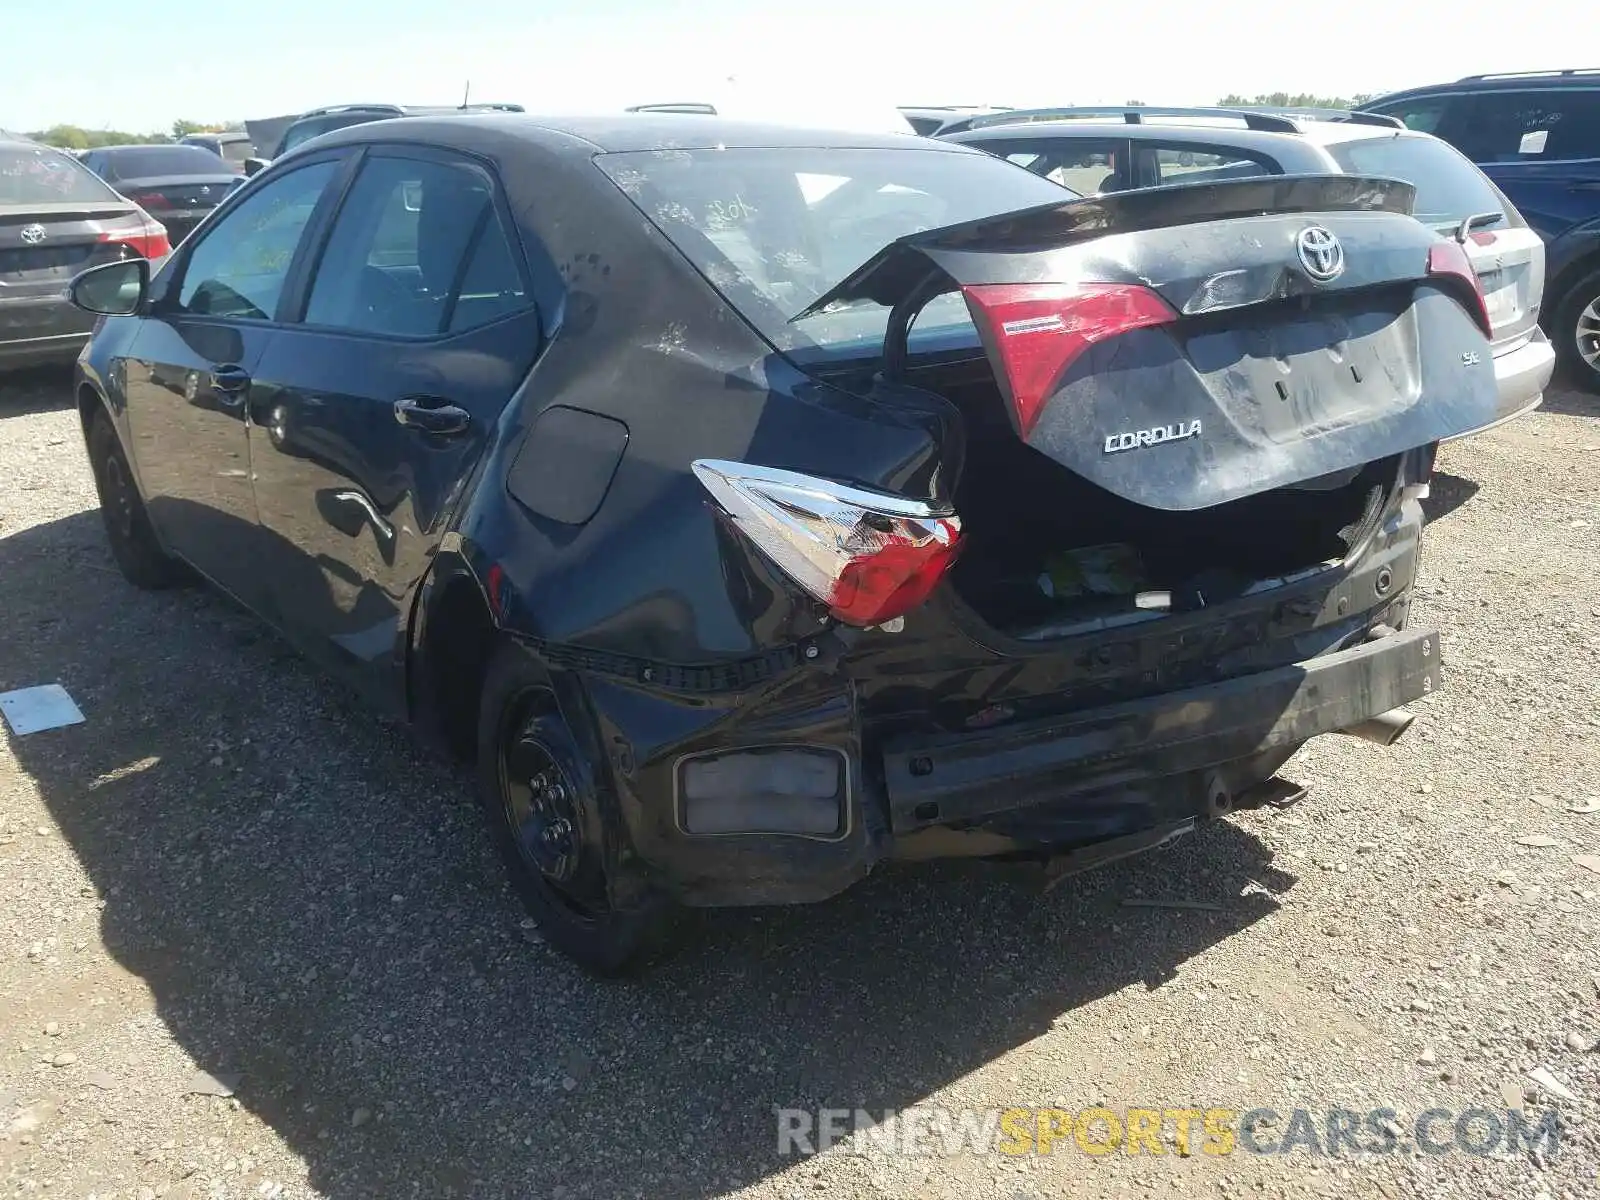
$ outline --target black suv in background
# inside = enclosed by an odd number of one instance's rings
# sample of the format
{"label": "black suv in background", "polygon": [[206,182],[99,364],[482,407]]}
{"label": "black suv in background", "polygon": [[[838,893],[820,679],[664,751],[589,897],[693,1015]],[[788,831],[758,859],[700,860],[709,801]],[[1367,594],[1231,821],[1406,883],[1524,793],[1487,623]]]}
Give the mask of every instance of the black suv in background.
{"label": "black suv in background", "polygon": [[1588,389],[1600,391],[1600,69],[1575,69],[1549,72],[1471,76],[1452,83],[1426,86],[1384,96],[1365,104],[1364,110],[1398,117],[1411,129],[1429,132],[1453,144],[1483,170],[1511,200],[1546,243],[1546,282],[1541,316],[1562,361]]}

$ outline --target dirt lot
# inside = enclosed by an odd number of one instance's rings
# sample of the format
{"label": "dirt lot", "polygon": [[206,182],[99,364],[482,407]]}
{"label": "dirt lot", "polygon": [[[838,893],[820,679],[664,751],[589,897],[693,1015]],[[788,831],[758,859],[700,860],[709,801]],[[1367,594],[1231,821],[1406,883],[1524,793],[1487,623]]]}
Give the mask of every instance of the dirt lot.
{"label": "dirt lot", "polygon": [[[59,680],[88,714],[85,725],[0,742],[0,1195],[302,1197],[1082,1196],[1087,1195],[1594,1196],[1600,1181],[1600,872],[1575,861],[1600,850],[1600,403],[1563,392],[1532,418],[1444,451],[1417,617],[1443,628],[1448,681],[1397,747],[1326,738],[1284,771],[1314,791],[1299,807],[1236,816],[1161,854],[1071,881],[1050,892],[987,867],[888,870],[835,902],[805,910],[713,914],[699,920],[683,953],[640,984],[602,986],[583,977],[527,930],[490,854],[465,782],[327,686],[254,622],[207,593],[137,594],[112,569],[62,376],[0,382],[0,690]],[[1278,1110],[1259,1144],[1292,1143],[1293,1111],[1393,1109],[1395,1153],[1255,1153],[1082,1153],[1068,1137],[1046,1154],[779,1156],[774,1108],[998,1107],[1096,1104]],[[1450,1110],[1433,1135],[1449,1144],[1454,1114],[1513,1103],[1566,1129],[1557,1152],[1418,1153],[1415,1119],[1430,1107]],[[1211,909],[1128,906],[1139,898],[1206,903]]]}

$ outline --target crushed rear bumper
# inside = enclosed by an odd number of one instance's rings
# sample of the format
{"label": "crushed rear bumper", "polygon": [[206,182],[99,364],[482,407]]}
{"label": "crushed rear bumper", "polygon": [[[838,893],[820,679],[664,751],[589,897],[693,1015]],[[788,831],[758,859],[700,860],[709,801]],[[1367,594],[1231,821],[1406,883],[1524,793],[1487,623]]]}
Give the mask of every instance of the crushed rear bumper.
{"label": "crushed rear bumper", "polygon": [[930,825],[976,820],[1033,805],[1115,788],[1135,788],[1296,746],[1314,736],[1340,730],[1419,698],[1439,686],[1439,636],[1433,629],[1412,629],[1286,667],[1049,720],[977,734],[897,739],[886,746],[882,758],[891,829],[897,837]]}

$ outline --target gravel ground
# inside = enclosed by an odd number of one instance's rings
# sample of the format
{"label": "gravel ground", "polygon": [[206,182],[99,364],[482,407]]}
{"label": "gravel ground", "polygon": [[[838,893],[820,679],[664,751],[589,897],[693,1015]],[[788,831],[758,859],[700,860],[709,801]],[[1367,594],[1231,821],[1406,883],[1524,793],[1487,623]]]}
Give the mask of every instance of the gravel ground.
{"label": "gravel ground", "polygon": [[[1036,882],[983,865],[889,870],[822,907],[700,916],[685,951],[640,983],[606,986],[584,978],[526,928],[481,832],[467,782],[332,689],[253,621],[204,591],[138,594],[111,567],[63,376],[0,380],[0,690],[60,680],[88,714],[85,725],[0,742],[0,1195],[306,1197],[1078,1196],[1083,1195],[1595,1196],[1600,1182],[1600,860],[1600,767],[1600,403],[1558,392],[1539,415],[1443,451],[1417,617],[1442,627],[1449,675],[1412,732],[1392,749],[1331,737],[1302,753],[1283,773],[1313,790],[1298,807],[1237,815],[1166,851],[1041,890]],[[993,1108],[1094,1104],[1279,1110],[1266,1146],[1292,1131],[1291,1111],[1393,1109],[1402,1148],[1386,1154],[1110,1153],[917,1155],[840,1148],[815,1158],[778,1155],[774,1107]],[[1418,1113],[1508,1105],[1565,1122],[1556,1153],[1409,1153]],[[1138,898],[1210,905],[1209,909],[1128,906]]]}

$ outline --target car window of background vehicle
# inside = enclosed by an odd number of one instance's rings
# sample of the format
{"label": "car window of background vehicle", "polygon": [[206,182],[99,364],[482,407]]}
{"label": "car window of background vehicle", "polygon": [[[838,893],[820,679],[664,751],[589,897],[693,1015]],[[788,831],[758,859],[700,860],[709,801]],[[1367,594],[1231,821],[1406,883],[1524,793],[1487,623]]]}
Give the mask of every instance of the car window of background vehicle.
{"label": "car window of background vehicle", "polygon": [[1600,157],[1600,90],[1545,89],[1521,91],[1488,91],[1457,100],[1466,108],[1456,123],[1459,127],[1452,140],[1475,162],[1556,161]]}
{"label": "car window of background vehicle", "polygon": [[399,157],[378,156],[367,160],[346,198],[315,274],[305,317],[307,324],[403,336],[428,336],[475,327],[527,306],[524,284],[497,212],[488,180],[474,168]]}
{"label": "car window of background vehicle", "polygon": [[312,164],[272,180],[212,225],[194,247],[185,266],[176,307],[190,314],[256,320],[273,319],[299,239],[338,163],[327,161]]}
{"label": "car window of background vehicle", "polygon": [[24,146],[0,150],[0,204],[19,205],[88,202],[93,204],[118,201],[116,193],[79,162],[67,156],[43,147]]}
{"label": "car window of background vehicle", "polygon": [[1135,147],[1135,179],[1143,186],[1148,175],[1152,184],[1176,184],[1258,176],[1276,173],[1265,161],[1236,152],[1210,151],[1182,146],[1151,146],[1140,142]]}
{"label": "car window of background vehicle", "polygon": [[1425,223],[1457,222],[1466,216],[1503,211],[1501,201],[1481,172],[1445,143],[1434,138],[1399,136],[1366,138],[1328,145],[1327,150],[1343,169],[1354,174],[1404,179],[1417,187],[1414,215]]}
{"label": "car window of background vehicle", "polygon": [[160,176],[215,175],[226,173],[219,166],[217,154],[196,146],[174,145],[170,146],[139,146],[105,153],[101,159],[101,173],[110,181],[151,178]]}
{"label": "car window of background vehicle", "polygon": [[1429,96],[1398,104],[1383,106],[1374,110],[1400,119],[1407,128],[1426,133],[1438,133],[1449,106],[1455,101],[1460,101],[1460,97]]}
{"label": "car window of background vehicle", "polygon": [[1113,190],[1115,181],[1116,153],[1123,142],[1057,138],[1047,142],[1004,149],[993,143],[983,147],[993,153],[999,153],[1008,161],[1025,168],[1081,195],[1087,195]]}

